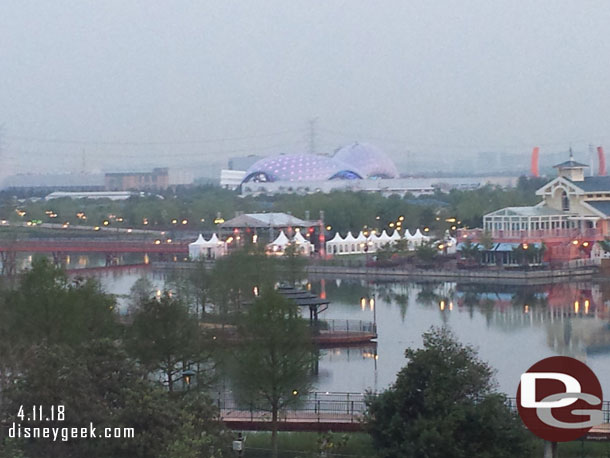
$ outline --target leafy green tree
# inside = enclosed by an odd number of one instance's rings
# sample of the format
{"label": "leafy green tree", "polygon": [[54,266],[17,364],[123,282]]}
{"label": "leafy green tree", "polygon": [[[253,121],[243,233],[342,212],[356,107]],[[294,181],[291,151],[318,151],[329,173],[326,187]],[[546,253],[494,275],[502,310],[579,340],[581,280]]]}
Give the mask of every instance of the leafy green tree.
{"label": "leafy green tree", "polygon": [[128,305],[130,313],[134,313],[140,309],[141,305],[145,303],[153,297],[155,293],[154,287],[151,281],[147,277],[143,276],[136,280],[130,289],[129,296],[129,301]]}
{"label": "leafy green tree", "polygon": [[306,261],[300,253],[297,245],[291,242],[285,249],[281,261],[284,268],[284,276],[289,283],[293,286],[295,286],[298,280],[303,278],[305,270]]}
{"label": "leafy green tree", "polygon": [[187,369],[194,370],[198,365],[206,362],[209,356],[205,350],[204,336],[199,326],[199,321],[197,317],[189,312],[188,307],[178,299],[171,297],[167,291],[159,298],[152,298],[142,304],[139,310],[134,314],[133,323],[128,332],[129,347],[132,353],[150,374],[163,373],[163,382],[171,393],[174,389],[175,383],[182,378],[182,372]]}
{"label": "leafy green tree", "polygon": [[407,365],[400,371],[394,384],[377,397],[369,396],[368,402],[367,427],[380,457],[478,458],[529,456],[530,446],[529,437],[516,416],[505,404],[505,397],[495,391],[491,368],[477,357],[475,350],[471,347],[460,344],[446,328],[434,328],[423,335],[423,349],[406,349]]}
{"label": "leafy green tree", "polygon": [[276,258],[265,255],[264,251],[252,247],[237,250],[217,260],[210,274],[211,287],[210,292],[211,299],[221,316],[227,316],[232,312],[240,313],[243,303],[251,303],[256,298],[256,292],[269,288],[276,282],[278,277],[277,264]]}
{"label": "leafy green tree", "polygon": [[298,403],[300,396],[306,395],[312,387],[312,372],[313,354],[309,327],[301,316],[297,306],[273,290],[267,289],[254,303],[244,317],[239,327],[240,346],[236,356],[238,362],[235,377],[235,385],[241,399],[245,401],[254,408],[271,412],[272,440],[273,457],[277,457],[277,434],[279,414],[282,410]]}
{"label": "leafy green tree", "polygon": [[210,276],[204,261],[197,261],[193,270],[189,272],[189,279],[191,283],[192,293],[196,309],[197,316],[202,317],[205,313],[205,308],[209,298],[211,286],[210,285]]}
{"label": "leafy green tree", "polygon": [[494,245],[493,238],[490,232],[486,230],[481,234],[480,243],[483,248],[488,251],[492,249]]}
{"label": "leafy green tree", "polygon": [[427,264],[432,262],[436,260],[438,256],[438,251],[432,244],[428,243],[423,243],[416,247],[415,252],[416,256],[419,261]]}
{"label": "leafy green tree", "polygon": [[598,242],[598,243],[604,252],[610,252],[610,240],[606,238],[606,239],[599,241]]}
{"label": "leafy green tree", "polygon": [[527,266],[534,263],[539,263],[542,261],[544,254],[546,250],[546,245],[542,244],[538,246],[533,244],[520,244],[512,248],[512,252],[517,261],[523,266]]}
{"label": "leafy green tree", "polygon": [[[218,413],[209,399],[198,393],[190,392],[183,396],[173,396],[165,390],[149,383],[137,362],[129,358],[119,341],[97,340],[76,348],[58,345],[34,347],[29,354],[29,359],[12,387],[8,390],[6,407],[3,411],[10,414],[5,420],[23,423],[16,415],[20,406],[43,405],[47,415],[51,405],[64,405],[65,419],[60,422],[45,422],[29,421],[27,426],[85,427],[92,423],[98,434],[105,428],[134,428],[133,438],[68,440],[70,441],[23,440],[18,444],[27,458],[91,457],[144,458],[155,456],[175,457],[174,449],[190,450],[182,456],[197,458],[216,456],[221,458],[229,444],[228,435],[218,418]],[[2,448],[14,449],[16,444],[0,444],[0,456],[4,456]],[[192,443],[202,447],[195,451]]]}
{"label": "leafy green tree", "polygon": [[481,255],[479,245],[473,243],[468,239],[460,248],[460,252],[464,259],[479,263]]}
{"label": "leafy green tree", "polygon": [[96,338],[118,336],[118,327],[115,311],[115,301],[113,297],[103,292],[98,282],[92,278],[84,279],[80,278],[70,281],[63,270],[55,266],[45,258],[38,258],[33,261],[31,269],[25,273],[16,289],[5,291],[4,305],[8,333],[14,340],[15,344],[21,343],[27,346],[38,343],[75,345]]}

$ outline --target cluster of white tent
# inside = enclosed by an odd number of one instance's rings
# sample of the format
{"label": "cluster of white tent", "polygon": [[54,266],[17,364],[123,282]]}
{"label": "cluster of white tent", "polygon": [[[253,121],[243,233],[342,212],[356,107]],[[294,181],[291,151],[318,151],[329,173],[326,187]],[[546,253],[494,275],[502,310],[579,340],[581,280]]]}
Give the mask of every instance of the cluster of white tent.
{"label": "cluster of white tent", "polygon": [[373,233],[367,236],[361,231],[356,238],[349,231],[344,239],[337,231],[333,238],[326,242],[326,253],[332,255],[340,255],[362,253],[374,253],[379,249],[388,244],[393,244],[400,240],[406,240],[408,249],[413,251],[417,246],[430,241],[430,237],[424,235],[418,228],[412,235],[407,228],[403,237],[396,229],[390,237],[385,230],[379,235]]}
{"label": "cluster of white tent", "polygon": [[215,232],[209,240],[205,240],[200,233],[199,236],[195,242],[189,244],[189,256],[191,260],[202,259],[215,259],[226,254],[226,242],[219,239]]}
{"label": "cluster of white tent", "polygon": [[288,245],[293,244],[297,247],[297,252],[302,255],[309,256],[314,250],[314,245],[303,236],[300,231],[296,231],[294,236],[290,240],[282,230],[275,240],[267,245],[267,249],[270,253],[279,255],[283,254]]}

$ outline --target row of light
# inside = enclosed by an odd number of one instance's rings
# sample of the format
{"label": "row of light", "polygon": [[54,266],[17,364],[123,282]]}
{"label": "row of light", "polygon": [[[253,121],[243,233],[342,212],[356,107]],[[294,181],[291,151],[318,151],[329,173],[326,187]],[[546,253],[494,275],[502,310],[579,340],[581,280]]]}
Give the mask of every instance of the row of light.
{"label": "row of light", "polygon": [[[109,220],[114,220],[121,223],[125,221],[123,217],[110,214],[107,220],[104,220],[103,225],[105,226],[109,225]],[[178,224],[187,225],[189,221],[186,219],[179,220],[175,218],[171,220],[172,224],[176,225]],[[46,210],[45,213],[49,218],[57,218],[58,214],[52,210]],[[86,221],[87,217],[85,213],[81,211],[76,213],[76,217],[81,220]],[[20,217],[24,217],[28,213],[24,210],[20,209],[16,209],[15,211]],[[214,224],[219,224],[225,221],[222,217],[219,217],[214,220]],[[148,218],[143,218],[142,223],[144,226],[149,224]],[[200,222],[205,222],[205,218],[201,218]]]}
{"label": "row of light", "polygon": [[[575,301],[573,305],[574,313],[579,315],[580,311],[580,303],[579,301]],[[584,312],[585,314],[589,314],[590,302],[589,300],[585,300],[584,303]],[[528,304],[525,304],[524,307],[523,311],[526,315],[530,312],[530,308]]]}
{"label": "row of light", "polygon": [[439,309],[442,311],[444,311],[447,307],[449,311],[452,311],[454,305],[452,301],[449,301],[448,305],[445,300],[441,300],[439,303]]}
{"label": "row of light", "polygon": [[[454,305],[453,301],[446,302],[444,299],[439,302],[439,308],[442,312],[447,309],[452,312]],[[590,300],[584,300],[584,313],[589,315],[590,304]],[[575,301],[573,305],[574,313],[576,314],[580,313],[580,301]],[[528,304],[525,304],[523,311],[526,315],[530,312],[530,308]],[[364,311],[364,304],[362,307]]]}
{"label": "row of light", "polygon": [[368,301],[369,308],[370,310],[374,310],[375,306],[375,299],[373,298],[368,299],[364,297],[361,297],[360,302],[361,308],[364,312]]}

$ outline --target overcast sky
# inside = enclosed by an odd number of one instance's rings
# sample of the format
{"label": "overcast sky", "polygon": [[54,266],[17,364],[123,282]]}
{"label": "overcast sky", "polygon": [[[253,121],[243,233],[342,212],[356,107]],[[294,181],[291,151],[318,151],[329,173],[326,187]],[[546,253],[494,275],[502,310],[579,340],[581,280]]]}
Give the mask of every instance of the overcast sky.
{"label": "overcast sky", "polygon": [[307,150],[307,120],[316,117],[316,150],[324,153],[352,140],[373,142],[402,163],[408,150],[413,157],[444,153],[465,154],[491,150],[529,153],[533,145],[541,145],[541,153],[594,144],[610,143],[610,5],[608,1],[423,0],[335,1],[261,0],[223,1],[3,0],[0,18],[0,122],[2,126],[2,174],[25,170],[79,170],[85,162],[85,169],[123,169],[131,165],[218,164],[231,156]]}

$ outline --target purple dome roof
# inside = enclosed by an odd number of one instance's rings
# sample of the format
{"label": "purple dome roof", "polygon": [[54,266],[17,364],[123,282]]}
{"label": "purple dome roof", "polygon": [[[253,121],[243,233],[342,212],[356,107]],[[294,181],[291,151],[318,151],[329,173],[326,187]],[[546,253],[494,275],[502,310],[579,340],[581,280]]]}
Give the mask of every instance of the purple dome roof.
{"label": "purple dome roof", "polygon": [[391,159],[379,150],[371,145],[357,143],[339,149],[333,157],[309,154],[292,154],[271,156],[258,161],[248,169],[243,182],[258,181],[319,181],[333,179],[358,179],[376,176],[387,178],[392,178],[398,175],[397,169]]}
{"label": "purple dome roof", "polygon": [[336,169],[338,165],[330,157],[307,154],[288,154],[274,156],[262,159],[253,164],[247,171],[246,178],[244,181],[250,181],[248,178],[254,179],[254,181],[294,181],[317,180],[325,180],[341,170]]}
{"label": "purple dome roof", "polygon": [[355,143],[341,148],[334,154],[334,159],[348,164],[355,164],[365,177],[371,177],[394,178],[398,176],[398,171],[392,159],[379,149],[372,145],[365,143]]}

